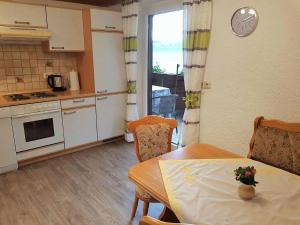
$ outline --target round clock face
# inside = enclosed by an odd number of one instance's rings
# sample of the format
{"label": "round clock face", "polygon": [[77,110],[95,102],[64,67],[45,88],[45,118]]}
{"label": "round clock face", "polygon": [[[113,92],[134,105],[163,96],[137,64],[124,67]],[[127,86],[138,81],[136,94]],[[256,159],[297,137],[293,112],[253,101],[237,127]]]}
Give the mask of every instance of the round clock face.
{"label": "round clock face", "polygon": [[233,32],[238,36],[240,36],[242,37],[250,35],[255,29],[258,23],[258,15],[255,9],[249,7],[245,7],[237,10],[233,15],[231,20],[231,24]]}

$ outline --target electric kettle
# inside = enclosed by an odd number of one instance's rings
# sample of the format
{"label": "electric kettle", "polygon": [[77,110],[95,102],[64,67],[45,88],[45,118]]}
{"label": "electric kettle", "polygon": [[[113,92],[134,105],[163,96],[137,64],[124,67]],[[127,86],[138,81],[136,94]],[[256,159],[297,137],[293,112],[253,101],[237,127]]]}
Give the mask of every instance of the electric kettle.
{"label": "electric kettle", "polygon": [[64,80],[62,75],[58,75],[54,74],[53,75],[49,75],[48,78],[48,85],[51,87],[54,92],[59,92],[64,91],[67,89],[64,86]]}

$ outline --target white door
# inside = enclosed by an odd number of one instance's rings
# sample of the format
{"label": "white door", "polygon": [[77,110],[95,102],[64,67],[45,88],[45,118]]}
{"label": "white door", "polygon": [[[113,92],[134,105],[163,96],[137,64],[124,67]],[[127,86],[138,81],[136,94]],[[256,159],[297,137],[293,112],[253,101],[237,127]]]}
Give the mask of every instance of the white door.
{"label": "white door", "polygon": [[125,58],[123,50],[123,34],[119,33],[99,32],[92,32],[93,46],[93,55],[95,86],[96,93],[106,93],[119,92],[127,90],[127,83],[125,67]]}
{"label": "white door", "polygon": [[0,25],[12,26],[31,27],[41,27],[46,28],[47,26],[46,14],[45,10],[45,6],[31,5],[15,3],[0,1]]}
{"label": "white door", "polygon": [[67,9],[47,7],[47,11],[48,29],[52,32],[52,36],[49,42],[50,51],[84,51],[84,43],[83,26],[82,11],[80,10]]}
{"label": "white door", "polygon": [[65,142],[65,147],[66,149],[86,144],[98,141],[97,140],[96,115],[95,107],[91,107],[87,108],[84,108],[71,110],[67,110],[63,112],[63,122]]}
{"label": "white door", "polygon": [[4,118],[0,119],[0,144],[1,142],[0,149],[0,173],[5,172],[6,172],[8,167],[14,166],[14,170],[15,169],[17,168],[17,163],[15,147],[13,136],[11,120],[11,118]]}
{"label": "white door", "polygon": [[101,30],[106,30],[121,31],[123,30],[122,25],[122,14],[118,12],[106,11],[105,10],[91,9],[91,25],[92,29]]}
{"label": "white door", "polygon": [[127,94],[116,94],[118,95],[102,96],[96,98],[97,120],[98,136],[98,140],[103,140],[123,135],[125,130],[126,108],[126,102]]}

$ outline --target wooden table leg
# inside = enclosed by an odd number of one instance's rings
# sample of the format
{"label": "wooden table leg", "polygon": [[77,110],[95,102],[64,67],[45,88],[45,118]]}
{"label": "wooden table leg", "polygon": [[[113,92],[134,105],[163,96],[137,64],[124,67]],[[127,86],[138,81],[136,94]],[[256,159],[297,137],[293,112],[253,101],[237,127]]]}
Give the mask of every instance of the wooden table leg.
{"label": "wooden table leg", "polygon": [[173,211],[167,207],[165,205],[164,209],[161,214],[159,218],[159,220],[163,221],[164,222],[178,223],[180,222]]}

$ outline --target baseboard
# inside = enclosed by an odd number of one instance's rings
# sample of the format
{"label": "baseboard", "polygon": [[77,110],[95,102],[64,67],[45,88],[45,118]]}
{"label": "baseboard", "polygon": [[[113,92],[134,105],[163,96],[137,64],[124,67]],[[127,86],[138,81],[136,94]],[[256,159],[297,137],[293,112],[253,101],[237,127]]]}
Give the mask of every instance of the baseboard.
{"label": "baseboard", "polygon": [[102,141],[99,141],[83,145],[68,149],[67,149],[53,153],[37,157],[31,158],[32,159],[22,160],[18,161],[18,166],[20,167],[43,161],[66,155],[69,154],[85,150],[98,146],[122,140],[124,140],[124,135],[117,137]]}

